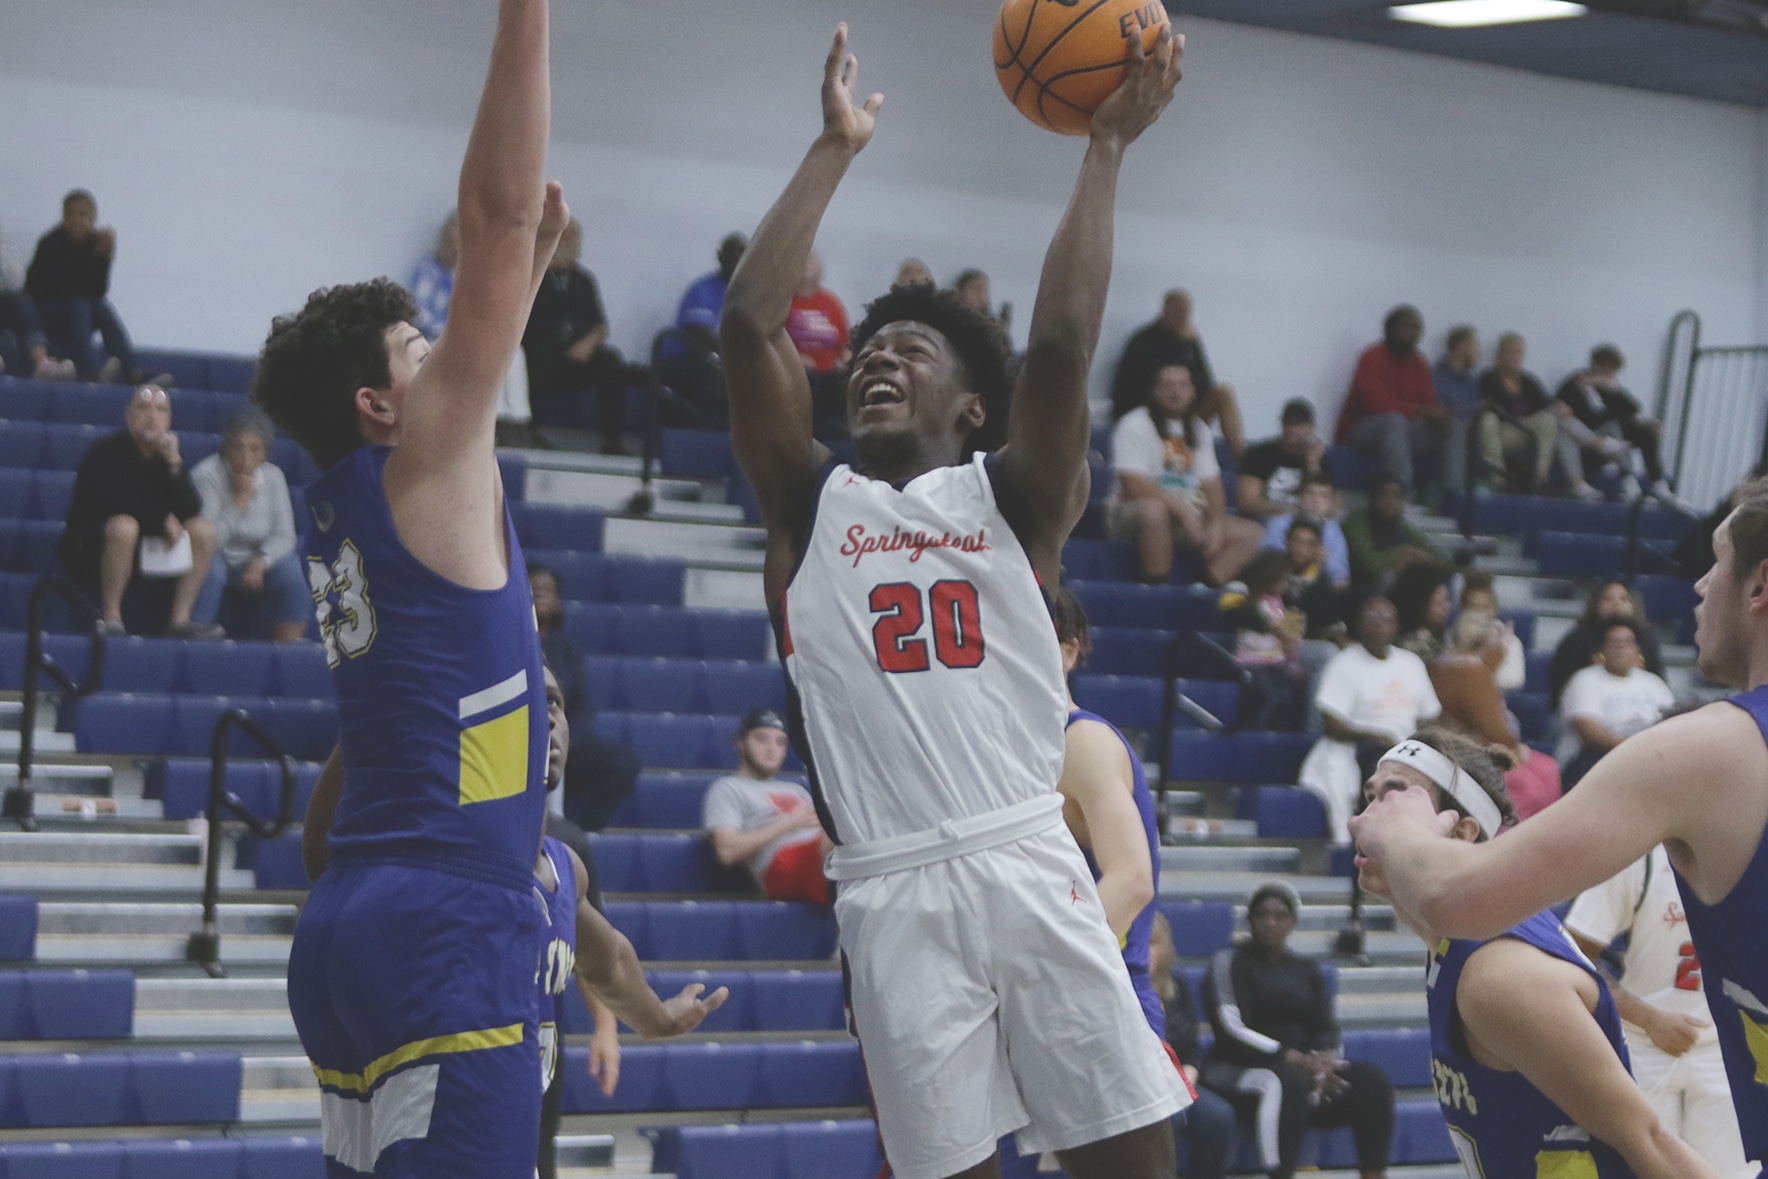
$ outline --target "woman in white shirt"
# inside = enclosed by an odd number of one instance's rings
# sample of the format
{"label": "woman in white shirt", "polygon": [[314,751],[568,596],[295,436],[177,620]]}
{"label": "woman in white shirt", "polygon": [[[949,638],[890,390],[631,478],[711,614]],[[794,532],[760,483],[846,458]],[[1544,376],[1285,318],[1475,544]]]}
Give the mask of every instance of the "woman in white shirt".
{"label": "woman in white shirt", "polygon": [[232,637],[252,637],[267,624],[276,642],[300,641],[314,615],[310,593],[295,553],[297,539],[289,491],[284,472],[265,460],[275,431],[267,416],[249,408],[233,416],[225,426],[221,449],[195,466],[190,475],[202,502],[202,516],[213,523],[217,536],[216,560],[211,575],[212,584],[225,576],[226,597],[219,616]]}
{"label": "woman in white shirt", "polygon": [[1628,619],[1609,620],[1597,662],[1577,672],[1570,679],[1561,700],[1562,736],[1557,755],[1565,788],[1569,790],[1603,755],[1633,734],[1653,725],[1674,705],[1674,697],[1665,680],[1642,667],[1636,624]]}
{"label": "woman in white shirt", "polygon": [[1219,585],[1233,577],[1258,549],[1262,530],[1256,522],[1228,515],[1212,429],[1196,414],[1197,396],[1189,370],[1177,364],[1158,368],[1145,404],[1124,415],[1113,428],[1112,459],[1117,485],[1108,509],[1109,534],[1115,539],[1136,541],[1146,580],[1163,583],[1170,576],[1175,544],[1195,549],[1203,559],[1210,583]]}

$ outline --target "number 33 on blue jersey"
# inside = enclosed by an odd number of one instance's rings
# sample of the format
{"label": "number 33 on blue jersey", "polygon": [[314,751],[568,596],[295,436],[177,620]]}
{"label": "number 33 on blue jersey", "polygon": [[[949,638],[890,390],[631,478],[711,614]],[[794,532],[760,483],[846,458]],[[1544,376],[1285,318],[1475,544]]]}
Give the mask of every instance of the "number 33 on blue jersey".
{"label": "number 33 on blue jersey", "polygon": [[307,557],[307,572],[329,668],[337,668],[342,658],[356,658],[366,652],[373,643],[376,632],[375,612],[370,602],[360,553],[351,540],[345,539],[335,561],[329,566],[318,557]]}

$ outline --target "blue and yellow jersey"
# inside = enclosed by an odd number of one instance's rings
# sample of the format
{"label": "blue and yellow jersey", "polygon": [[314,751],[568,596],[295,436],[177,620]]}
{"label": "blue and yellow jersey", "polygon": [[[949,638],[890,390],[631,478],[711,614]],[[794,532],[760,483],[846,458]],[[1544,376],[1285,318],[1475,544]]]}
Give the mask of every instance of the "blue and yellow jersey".
{"label": "blue and yellow jersey", "polygon": [[[1712,905],[1704,904],[1678,873],[1677,880],[1689,931],[1701,968],[1702,982],[1723,1055],[1747,1159],[1768,1161],[1768,938],[1768,833],[1764,833],[1744,874],[1726,897]],[[1768,689],[1767,685],[1739,695],[1729,702],[1748,712],[1768,740]]]}
{"label": "blue and yellow jersey", "polygon": [[338,697],[343,774],[340,800],[328,842],[333,861],[409,861],[528,890],[541,835],[548,722],[540,648],[523,556],[505,509],[511,577],[500,590],[472,590],[441,577],[406,550],[397,533],[381,481],[389,446],[360,447],[310,485],[304,563]]}
{"label": "blue and yellow jersey", "polygon": [[576,937],[577,887],[570,855],[564,844],[549,836],[544,838],[541,855],[550,860],[557,884],[550,892],[537,874],[535,880],[536,891],[547,911],[547,924],[543,931],[536,983],[539,1008],[542,1088],[550,1085],[556,1069],[559,1028],[562,1024],[565,995],[574,973]]}
{"label": "blue and yellow jersey", "polygon": [[[1427,978],[1434,1089],[1453,1142],[1470,1179],[1634,1179],[1634,1173],[1617,1151],[1586,1132],[1521,1074],[1491,1069],[1472,1059],[1455,1008],[1459,979],[1469,957],[1488,942],[1479,940],[1445,939],[1432,949]],[[1612,993],[1551,912],[1541,912],[1503,934],[1587,970],[1601,985],[1601,1002],[1592,1014],[1625,1066],[1629,1062]]]}

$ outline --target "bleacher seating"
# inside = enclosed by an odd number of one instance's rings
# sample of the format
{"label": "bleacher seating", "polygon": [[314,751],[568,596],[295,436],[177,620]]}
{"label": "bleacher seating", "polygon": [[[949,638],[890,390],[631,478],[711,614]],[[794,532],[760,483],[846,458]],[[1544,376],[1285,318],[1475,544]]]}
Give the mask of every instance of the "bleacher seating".
{"label": "bleacher seating", "polygon": [[35,957],[35,943],[38,926],[38,902],[35,896],[19,894],[0,894],[0,961],[26,961]]}
{"label": "bleacher seating", "polygon": [[317,1137],[249,1136],[237,1138],[153,1139],[127,1141],[25,1142],[0,1144],[0,1173],[15,1179],[324,1179],[325,1169],[321,1144]]}
{"label": "bleacher seating", "polygon": [[135,978],[129,970],[66,970],[0,971],[0,1040],[89,1040],[126,1038],[132,1034],[135,987]]}
{"label": "bleacher seating", "polygon": [[10,1096],[0,1108],[0,1128],[39,1129],[57,1127],[231,1123],[238,1120],[242,1064],[238,1054],[202,1052],[109,1052],[26,1055],[0,1058],[0,1092]]}

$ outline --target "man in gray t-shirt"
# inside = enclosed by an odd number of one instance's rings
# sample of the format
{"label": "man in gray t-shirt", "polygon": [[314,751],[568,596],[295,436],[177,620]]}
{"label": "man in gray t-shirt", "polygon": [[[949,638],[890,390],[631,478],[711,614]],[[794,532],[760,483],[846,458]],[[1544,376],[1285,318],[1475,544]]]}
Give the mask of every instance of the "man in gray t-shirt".
{"label": "man in gray t-shirt", "polygon": [[821,827],[810,792],[796,782],[776,777],[788,752],[784,723],[775,711],[758,708],[743,716],[735,741],[740,763],[738,772],[713,782],[703,802],[703,825],[709,830],[715,855],[726,867],[743,861],[769,899],[811,901],[828,906],[830,902],[821,862],[830,844]]}

